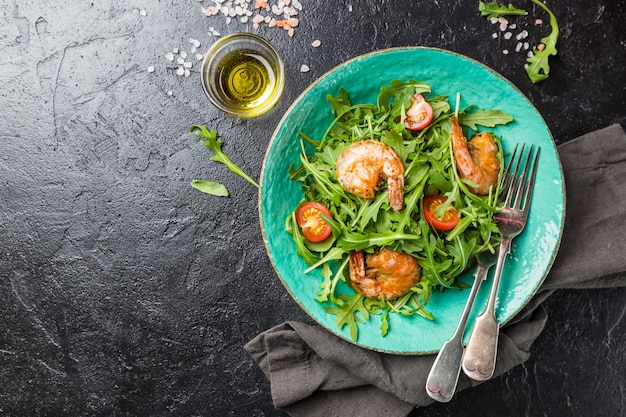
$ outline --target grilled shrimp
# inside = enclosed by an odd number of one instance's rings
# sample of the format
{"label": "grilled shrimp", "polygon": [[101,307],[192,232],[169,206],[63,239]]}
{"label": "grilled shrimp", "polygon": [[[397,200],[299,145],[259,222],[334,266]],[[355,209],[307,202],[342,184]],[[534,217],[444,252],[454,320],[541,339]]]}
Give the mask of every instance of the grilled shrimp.
{"label": "grilled shrimp", "polygon": [[402,208],[404,197],[404,167],[402,161],[393,149],[381,142],[370,140],[362,140],[354,143],[345,148],[337,159],[336,166],[336,173],[339,183],[345,190],[366,200],[373,200],[376,192],[384,180],[386,180],[389,201],[392,208],[397,211]]}
{"label": "grilled shrimp", "polygon": [[451,121],[452,125],[452,144],[456,167],[460,177],[475,182],[478,187],[468,187],[474,194],[487,195],[491,187],[495,190],[500,169],[500,162],[497,155],[499,149],[490,133],[486,132],[477,133],[473,138],[468,141],[464,136],[461,128],[456,117],[452,117]]}
{"label": "grilled shrimp", "polygon": [[413,256],[384,248],[374,254],[366,254],[362,251],[351,251],[350,256],[350,279],[353,289],[366,298],[392,300],[404,295],[415,285],[419,282],[421,274],[421,267]]}

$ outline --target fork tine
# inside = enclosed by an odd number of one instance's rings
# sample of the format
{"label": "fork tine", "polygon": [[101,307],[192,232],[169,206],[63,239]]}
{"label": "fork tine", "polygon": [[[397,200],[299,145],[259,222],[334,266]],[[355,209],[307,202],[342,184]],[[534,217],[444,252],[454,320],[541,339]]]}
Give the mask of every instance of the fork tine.
{"label": "fork tine", "polygon": [[[509,206],[511,202],[516,185],[518,181],[518,173],[524,152],[525,148],[525,144],[523,144],[519,154],[519,158],[514,159],[517,149],[517,145],[514,152],[511,158],[509,164],[507,168],[508,173],[506,181],[507,181],[506,188],[503,189],[506,190],[506,196],[504,202],[505,206]],[[510,168],[514,168],[513,170],[514,171],[510,172]]]}
{"label": "fork tine", "polygon": [[502,175],[500,187],[504,190],[507,189],[510,177],[510,172],[516,157],[517,152],[518,148],[518,144],[516,144],[514,148],[510,159],[504,170]]}
{"label": "fork tine", "polygon": [[[512,203],[512,207],[520,209],[524,200],[525,193],[522,192],[523,189],[526,190],[527,182],[527,175],[529,167],[531,164],[531,158],[533,154],[533,145],[530,145],[527,156],[526,156],[523,169],[517,180],[516,187],[515,197]],[[520,156],[520,160],[523,158]]]}
{"label": "fork tine", "polygon": [[534,189],[534,185],[539,156],[541,148],[537,146],[537,150],[534,156],[532,163],[532,168],[526,186],[524,193],[524,201],[522,209],[527,216],[528,209],[531,201],[533,189]]}

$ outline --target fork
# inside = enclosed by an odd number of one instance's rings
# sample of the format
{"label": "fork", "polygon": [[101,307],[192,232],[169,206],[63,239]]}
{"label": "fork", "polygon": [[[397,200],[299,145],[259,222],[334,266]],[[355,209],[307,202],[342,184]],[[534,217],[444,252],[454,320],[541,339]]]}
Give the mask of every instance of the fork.
{"label": "fork", "polygon": [[[502,209],[495,213],[493,217],[500,230],[502,239],[493,280],[486,308],[482,314],[476,318],[472,332],[464,354],[462,367],[465,374],[475,380],[484,381],[492,378],[495,368],[499,330],[499,325],[495,315],[495,308],[499,285],[506,256],[510,251],[512,239],[522,232],[527,221],[535,179],[540,148],[538,147],[533,158],[533,148],[531,144],[521,175],[519,171],[524,155],[525,145],[522,146],[519,157],[514,164],[518,149],[516,145],[503,177],[503,196],[506,191]],[[530,166],[530,174],[526,175]]]}
{"label": "fork", "polygon": [[475,279],[473,283],[464,309],[454,334],[451,338],[444,343],[435,360],[429,373],[426,383],[426,391],[429,396],[439,402],[449,402],[453,396],[457,385],[461,368],[461,362],[464,348],[463,345],[463,338],[468,318],[473,306],[475,298],[482,282],[486,277],[490,267],[496,263],[497,255],[487,250],[480,253],[476,256],[477,264],[477,268],[475,274]]}

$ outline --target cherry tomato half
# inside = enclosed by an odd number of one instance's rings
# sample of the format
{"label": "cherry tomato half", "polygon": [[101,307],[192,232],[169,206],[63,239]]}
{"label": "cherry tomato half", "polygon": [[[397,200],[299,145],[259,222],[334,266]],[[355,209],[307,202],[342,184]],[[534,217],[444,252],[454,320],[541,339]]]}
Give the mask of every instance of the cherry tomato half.
{"label": "cherry tomato half", "polygon": [[451,230],[456,226],[460,219],[457,210],[450,206],[446,211],[443,218],[436,217],[436,211],[438,207],[446,201],[446,197],[439,195],[430,195],[423,198],[423,208],[425,219],[431,226],[437,230],[444,231]]}
{"label": "cherry tomato half", "polygon": [[332,217],[330,211],[322,204],[315,202],[304,202],[296,209],[296,220],[302,231],[304,237],[311,242],[320,242],[327,238],[331,233],[331,228],[318,214],[322,213],[329,217]]}
{"label": "cherry tomato half", "polygon": [[411,107],[406,111],[405,124],[406,128],[410,130],[421,130],[428,126],[433,121],[433,107],[427,102],[426,102],[421,94],[415,94],[411,99]]}

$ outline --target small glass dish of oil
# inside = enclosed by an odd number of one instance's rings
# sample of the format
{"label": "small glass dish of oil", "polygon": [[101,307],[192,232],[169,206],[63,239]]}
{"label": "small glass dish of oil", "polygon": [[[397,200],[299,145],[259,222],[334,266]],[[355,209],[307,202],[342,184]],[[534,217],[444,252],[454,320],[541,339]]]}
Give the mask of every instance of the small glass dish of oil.
{"label": "small glass dish of oil", "polygon": [[246,33],[237,33],[222,38],[213,44],[203,60],[201,72],[202,85],[211,103],[223,112],[233,116],[247,118],[259,116],[274,107],[283,91],[285,81],[283,61],[273,46],[264,39],[257,35]]}

